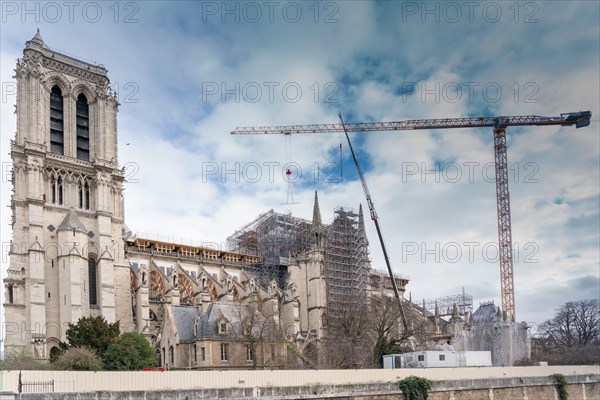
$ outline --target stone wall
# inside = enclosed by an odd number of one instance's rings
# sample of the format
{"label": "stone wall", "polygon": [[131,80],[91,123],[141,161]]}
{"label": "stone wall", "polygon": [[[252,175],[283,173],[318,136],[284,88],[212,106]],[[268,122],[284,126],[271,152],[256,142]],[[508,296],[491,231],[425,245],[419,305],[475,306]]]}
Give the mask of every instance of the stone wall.
{"label": "stone wall", "polygon": [[[300,399],[374,400],[403,400],[404,398],[396,382],[348,385],[312,385],[292,387],[255,387],[220,389],[173,390],[117,392],[101,391],[77,394],[70,393],[28,394],[19,395],[6,393],[0,394],[0,400],[69,400],[73,399],[84,400],[176,400],[195,399],[269,399],[273,400]],[[558,399],[554,376],[541,377],[438,381],[434,382],[428,400],[551,400]],[[600,400],[600,375],[580,375],[568,377],[568,385],[569,400]]]}

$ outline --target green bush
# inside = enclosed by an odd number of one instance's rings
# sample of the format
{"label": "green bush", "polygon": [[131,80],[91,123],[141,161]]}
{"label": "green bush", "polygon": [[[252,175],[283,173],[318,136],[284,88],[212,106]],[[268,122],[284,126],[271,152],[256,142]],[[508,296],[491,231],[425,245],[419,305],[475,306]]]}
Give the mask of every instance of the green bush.
{"label": "green bush", "polygon": [[129,371],[140,370],[143,368],[156,366],[157,361],[157,357],[147,340],[141,334],[134,332],[127,332],[118,337],[117,339],[110,343],[103,357],[104,367],[108,370],[131,370]]}
{"label": "green bush", "polygon": [[565,376],[561,374],[555,374],[556,384],[560,400],[568,400],[568,394],[567,389],[568,383]]}
{"label": "green bush", "polygon": [[406,400],[427,400],[428,398],[429,391],[431,388],[431,381],[425,378],[413,376],[410,376],[400,381],[399,382],[399,387],[402,391]]}

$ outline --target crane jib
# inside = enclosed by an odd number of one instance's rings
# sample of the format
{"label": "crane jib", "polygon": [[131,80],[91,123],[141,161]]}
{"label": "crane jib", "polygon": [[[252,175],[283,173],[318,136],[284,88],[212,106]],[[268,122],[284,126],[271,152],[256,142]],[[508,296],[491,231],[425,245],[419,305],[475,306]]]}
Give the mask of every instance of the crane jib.
{"label": "crane jib", "polygon": [[[364,122],[344,123],[347,132],[366,132],[429,129],[473,128],[480,127],[515,126],[558,125],[565,126],[574,125],[578,128],[590,125],[591,111],[577,112],[563,113],[556,117],[548,117],[532,115],[526,116],[467,117],[463,118],[453,118],[431,119],[397,121],[383,122]],[[294,125],[282,126],[237,127],[230,134],[299,134],[345,132],[342,124],[329,124]]]}

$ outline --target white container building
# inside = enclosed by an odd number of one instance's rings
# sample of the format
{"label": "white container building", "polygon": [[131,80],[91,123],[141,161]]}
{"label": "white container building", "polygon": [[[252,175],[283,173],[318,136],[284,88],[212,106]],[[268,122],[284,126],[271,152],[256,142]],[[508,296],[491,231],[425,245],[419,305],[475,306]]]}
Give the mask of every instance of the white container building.
{"label": "white container building", "polygon": [[491,352],[487,351],[419,351],[417,352],[387,355],[383,356],[383,365],[384,369],[402,368],[429,368],[452,367],[473,367],[492,366],[491,356]]}

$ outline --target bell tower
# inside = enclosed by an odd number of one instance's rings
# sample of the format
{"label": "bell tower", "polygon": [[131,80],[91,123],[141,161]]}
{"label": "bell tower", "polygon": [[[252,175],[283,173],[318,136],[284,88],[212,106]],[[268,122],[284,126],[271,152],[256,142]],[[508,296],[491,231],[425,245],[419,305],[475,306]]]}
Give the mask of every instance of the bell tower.
{"label": "bell tower", "polygon": [[66,324],[76,322],[81,316],[102,315],[111,323],[122,317],[116,310],[116,284],[119,267],[125,267],[122,234],[123,221],[122,170],[118,168],[116,119],[118,104],[115,93],[110,89],[107,71],[103,66],[91,64],[51,50],[44,42],[39,32],[26,43],[22,58],[17,61],[14,77],[17,83],[16,111],[17,125],[15,137],[11,144],[13,194],[11,199],[12,219],[12,242],[9,267],[4,282],[5,287],[6,343],[7,349],[18,346],[30,347],[38,358],[47,358],[52,348],[65,338]]}

